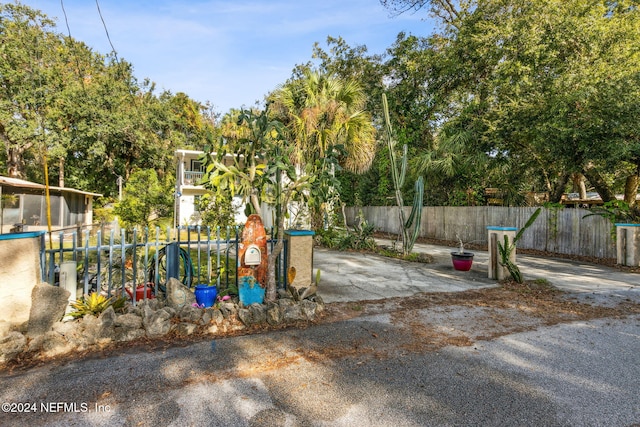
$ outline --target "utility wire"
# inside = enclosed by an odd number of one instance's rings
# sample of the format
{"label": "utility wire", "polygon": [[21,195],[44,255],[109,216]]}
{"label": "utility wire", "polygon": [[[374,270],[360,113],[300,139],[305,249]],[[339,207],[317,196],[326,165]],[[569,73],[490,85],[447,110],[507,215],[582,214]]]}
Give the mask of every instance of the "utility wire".
{"label": "utility wire", "polygon": [[[67,29],[69,41],[69,46],[74,45],[74,50],[77,49],[77,45],[72,39],[68,18],[67,14],[65,9],[63,0],[60,0],[61,7],[63,12]],[[75,60],[76,64],[76,69],[83,91],[87,92],[86,91],[85,83],[84,78],[85,77],[83,72],[80,68],[80,62],[76,51],[74,55]]]}
{"label": "utility wire", "polygon": [[117,52],[112,42],[104,19],[99,5],[99,1],[97,0],[96,0],[96,4],[98,12],[104,28],[106,35],[115,57],[116,62],[120,62],[118,60]]}
{"label": "utility wire", "polygon": [[71,33],[69,25],[68,19],[64,5],[63,0],[60,0],[60,2],[63,13],[65,19],[65,23],[67,28],[69,38],[71,38]]}

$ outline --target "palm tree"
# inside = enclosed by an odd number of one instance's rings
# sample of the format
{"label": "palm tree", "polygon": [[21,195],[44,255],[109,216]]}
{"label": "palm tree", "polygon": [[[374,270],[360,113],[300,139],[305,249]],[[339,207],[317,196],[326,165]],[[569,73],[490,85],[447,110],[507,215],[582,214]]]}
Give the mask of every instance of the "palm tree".
{"label": "palm tree", "polygon": [[354,173],[364,173],[372,164],[376,148],[375,131],[370,114],[363,110],[366,100],[366,94],[357,82],[350,80],[343,80],[337,77],[307,70],[300,79],[290,81],[276,90],[270,98],[274,103],[273,110],[286,125],[290,133],[290,138],[295,144],[295,163],[300,165],[333,155],[332,150],[340,151],[338,158],[340,166]]}
{"label": "palm tree", "polygon": [[[353,173],[363,173],[369,169],[374,159],[376,147],[375,131],[370,114],[364,110],[367,96],[357,81],[343,80],[335,76],[306,70],[300,79],[290,81],[276,90],[269,99],[273,102],[272,110],[285,125],[289,133],[288,138],[294,145],[293,160],[299,171],[312,167],[317,175],[334,177],[328,187],[337,186],[334,174],[334,163]],[[328,192],[316,192],[316,198],[311,198],[309,206],[312,211],[311,223],[316,228],[321,225],[324,211],[331,198],[338,194],[330,189]]]}

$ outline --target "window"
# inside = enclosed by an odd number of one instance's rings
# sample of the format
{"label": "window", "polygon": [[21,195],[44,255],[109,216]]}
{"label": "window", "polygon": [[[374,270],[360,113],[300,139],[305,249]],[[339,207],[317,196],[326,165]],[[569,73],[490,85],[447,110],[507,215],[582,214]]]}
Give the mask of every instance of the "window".
{"label": "window", "polygon": [[204,172],[204,166],[201,161],[197,160],[191,160],[191,169],[189,170],[196,172]]}

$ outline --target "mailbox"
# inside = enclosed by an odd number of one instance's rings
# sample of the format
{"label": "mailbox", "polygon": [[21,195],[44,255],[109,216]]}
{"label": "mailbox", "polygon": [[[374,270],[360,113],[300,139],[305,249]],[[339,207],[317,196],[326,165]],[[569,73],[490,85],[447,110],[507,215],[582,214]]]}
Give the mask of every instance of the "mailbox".
{"label": "mailbox", "polygon": [[260,265],[261,261],[261,253],[260,249],[256,244],[252,244],[247,247],[244,256],[244,265],[251,266]]}

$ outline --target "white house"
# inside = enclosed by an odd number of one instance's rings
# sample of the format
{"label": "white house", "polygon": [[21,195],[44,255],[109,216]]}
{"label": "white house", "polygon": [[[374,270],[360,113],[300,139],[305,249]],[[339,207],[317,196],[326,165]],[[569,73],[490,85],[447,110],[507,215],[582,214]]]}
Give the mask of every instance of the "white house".
{"label": "white house", "polygon": [[[180,149],[175,151],[175,158],[177,162],[176,173],[176,186],[174,216],[176,222],[176,226],[200,225],[200,217],[197,208],[197,199],[208,192],[202,183],[204,175],[204,166],[202,159],[205,153],[202,151]],[[240,196],[233,198],[233,204],[236,212],[235,219],[237,224],[244,224],[247,218],[244,214],[244,210],[245,206],[242,201]],[[232,164],[232,159],[230,155],[225,163]]]}

